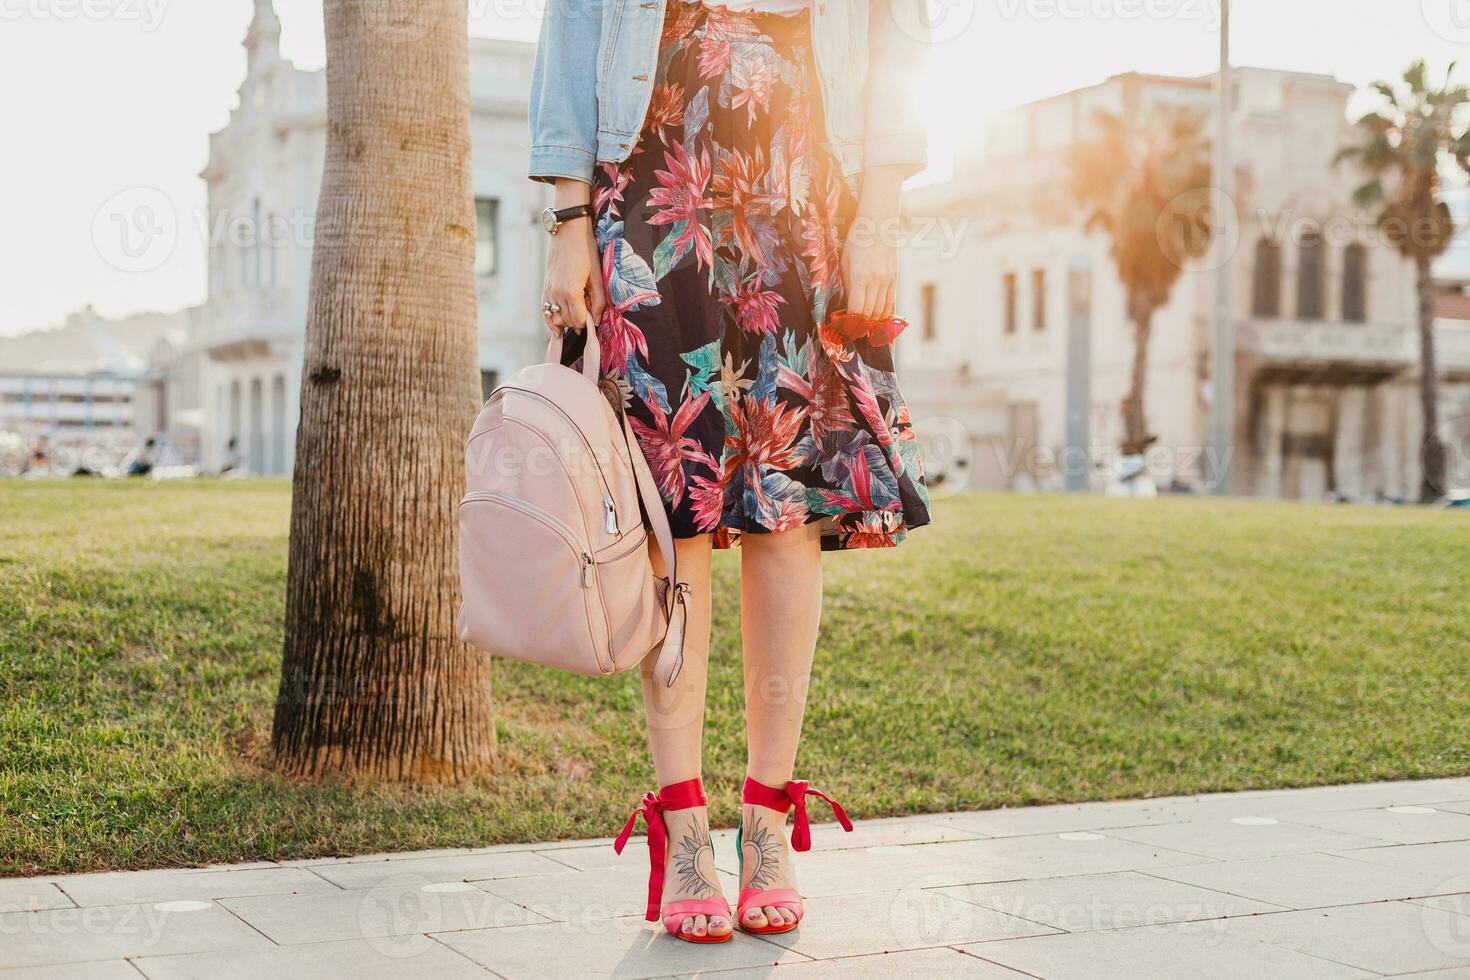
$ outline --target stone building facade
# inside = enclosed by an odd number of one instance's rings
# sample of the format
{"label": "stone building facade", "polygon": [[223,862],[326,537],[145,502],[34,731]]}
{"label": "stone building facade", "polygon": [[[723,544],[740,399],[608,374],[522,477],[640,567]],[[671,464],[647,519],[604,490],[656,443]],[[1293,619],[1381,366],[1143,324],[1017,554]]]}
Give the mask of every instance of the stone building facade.
{"label": "stone building facade", "polygon": [[[901,254],[900,305],[917,323],[899,342],[900,366],[916,419],[950,435],[950,475],[972,486],[1052,489],[1065,483],[1067,392],[1081,390],[1068,366],[1068,331],[1074,294],[1090,299],[1090,483],[1108,484],[1134,343],[1119,282],[1102,233],[1089,233],[1068,195],[1067,150],[1093,133],[1095,111],[1142,116],[1159,104],[1213,109],[1212,79],[1126,75],[1009,111],[976,135],[957,158],[953,179],[909,192],[905,201],[915,239]],[[1412,497],[1418,487],[1422,428],[1417,400],[1418,344],[1414,269],[1382,240],[1370,218],[1353,208],[1352,192],[1362,178],[1333,159],[1352,134],[1346,111],[1351,87],[1328,76],[1245,68],[1237,72],[1231,117],[1239,233],[1233,242],[1231,306],[1236,338],[1235,446],[1226,472],[1234,493],[1302,499]],[[1215,273],[1201,266],[1187,269],[1155,320],[1145,389],[1150,422],[1160,441],[1148,464],[1159,483],[1200,488],[1208,471],[1202,464],[1212,398],[1209,364]],[[1445,318],[1436,329],[1443,374],[1441,417],[1454,433],[1470,414],[1470,324]]]}
{"label": "stone building facade", "polygon": [[[310,280],[312,232],[325,153],[326,73],[300,70],[279,55],[280,24],[269,0],[256,0],[256,12],[245,41],[249,67],[228,125],[211,137],[209,162],[202,174],[208,186],[209,299],[190,312],[188,334],[176,349],[160,351],[151,376],[157,398],[173,390],[165,433],[170,445],[194,444],[201,469],[211,472],[232,456],[253,474],[287,474],[292,467]],[[550,193],[524,178],[529,148],[526,118],[534,47],[522,42],[471,39],[472,166],[477,215],[476,281],[478,294],[482,385],[487,391],[497,379],[540,356],[545,332],[538,311],[546,235],[536,220]]]}

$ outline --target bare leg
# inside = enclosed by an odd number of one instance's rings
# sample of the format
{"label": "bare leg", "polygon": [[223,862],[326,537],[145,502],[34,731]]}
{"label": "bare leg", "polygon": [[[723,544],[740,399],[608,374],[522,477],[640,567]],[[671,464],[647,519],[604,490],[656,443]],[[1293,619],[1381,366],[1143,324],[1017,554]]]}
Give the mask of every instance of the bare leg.
{"label": "bare leg", "polygon": [[[745,535],[742,540],[742,623],[749,777],[767,785],[781,787],[792,778],[820,621],[822,598],[822,577],[820,539],[816,524],[783,532]],[[746,804],[742,811],[743,888],[795,888],[784,832],[785,815],[763,807]],[[772,906],[748,911],[744,924],[759,927],[795,921],[791,911]]]}
{"label": "bare leg", "polygon": [[[642,674],[649,742],[658,783],[661,787],[701,776],[702,734],[711,623],[711,542],[708,536],[675,541],[681,575],[692,587],[688,609],[683,666],[672,688],[656,684],[652,675],[655,658],[645,659]],[[670,839],[664,886],[664,901],[717,897],[720,891],[709,833],[706,807],[701,807],[663,813]],[[726,918],[689,916],[680,929],[697,936],[726,934],[733,926]],[[659,574],[666,574],[655,550],[654,559]]]}

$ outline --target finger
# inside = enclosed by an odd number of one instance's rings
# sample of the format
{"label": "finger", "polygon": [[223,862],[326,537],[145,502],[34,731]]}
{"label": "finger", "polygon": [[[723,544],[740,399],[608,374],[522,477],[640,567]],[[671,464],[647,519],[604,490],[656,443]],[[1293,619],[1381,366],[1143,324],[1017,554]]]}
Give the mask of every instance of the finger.
{"label": "finger", "polygon": [[881,293],[881,297],[877,305],[876,319],[886,319],[894,314],[896,303],[896,285],[893,280],[889,280],[884,285]]}
{"label": "finger", "polygon": [[550,298],[552,305],[551,319],[556,326],[563,329],[574,327],[573,321],[569,319],[569,301],[561,290],[557,289],[552,291]]}
{"label": "finger", "polygon": [[856,302],[849,307],[850,311],[854,312],[863,317],[868,318],[872,316],[875,300],[874,289],[869,284],[865,283],[858,288]]}
{"label": "finger", "polygon": [[606,307],[606,290],[601,276],[594,270],[594,274],[590,277],[586,291],[586,306],[594,321],[600,322]]}
{"label": "finger", "polygon": [[588,326],[589,314],[584,297],[580,295],[570,296],[562,303],[563,309],[561,314],[568,326],[576,330],[583,330]]}

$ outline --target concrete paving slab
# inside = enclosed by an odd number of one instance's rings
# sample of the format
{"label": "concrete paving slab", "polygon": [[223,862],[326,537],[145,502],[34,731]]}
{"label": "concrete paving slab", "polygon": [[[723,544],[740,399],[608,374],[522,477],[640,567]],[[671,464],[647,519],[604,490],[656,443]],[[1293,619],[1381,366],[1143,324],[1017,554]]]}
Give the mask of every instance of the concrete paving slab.
{"label": "concrete paving slab", "polygon": [[[645,912],[649,871],[645,860],[624,869],[581,872],[568,871],[558,874],[476,882],[477,887],[525,908],[549,920],[574,923],[626,916],[642,916]],[[723,873],[720,877],[727,898],[738,894],[738,878]]]}
{"label": "concrete paving slab", "polygon": [[1223,928],[1235,920],[1216,920],[1129,929],[1068,934],[959,947],[966,952],[1047,980],[1138,980],[1142,978],[1189,978],[1193,980],[1240,980],[1244,978],[1291,978],[1295,980],[1352,980],[1377,976],[1373,973],[1235,935]]}
{"label": "concrete paving slab", "polygon": [[[806,897],[813,898],[880,892],[894,892],[911,888],[939,887],[1016,878],[1013,872],[995,865],[986,865],[958,856],[936,852],[932,849],[952,846],[948,844],[926,844],[795,854],[793,864],[799,888]],[[734,874],[738,864],[732,860],[720,863],[720,870]]]}
{"label": "concrete paving slab", "polygon": [[1308,911],[1283,913],[1230,921],[1227,926],[1233,934],[1379,973],[1405,972],[1455,968],[1470,971],[1470,918],[1450,909],[1399,902],[1383,902]]}
{"label": "concrete paving slab", "polygon": [[1439,876],[1387,868],[1328,854],[1304,854],[1184,867],[1153,869],[1150,874],[1292,909],[1304,909],[1428,896],[1444,892]]}
{"label": "concrete paving slab", "polygon": [[94,962],[20,968],[13,970],[0,970],[0,980],[140,980],[141,974],[126,960],[121,958]]}
{"label": "concrete paving slab", "polygon": [[[902,978],[921,977],[964,978],[968,980],[1026,980],[1026,975],[978,958],[953,948],[934,948],[797,963],[783,963],[780,967],[780,980],[826,980],[831,977],[846,980],[892,980],[896,977]],[[722,980],[760,980],[772,976],[768,967],[747,970],[708,971],[704,975]]]}
{"label": "concrete paving slab", "polygon": [[[540,916],[467,883],[441,882],[409,876],[389,880],[371,889],[282,896],[265,896],[220,900],[220,904],[274,942],[285,945],[359,939],[384,940],[442,931],[495,928],[544,921]],[[378,942],[384,949],[396,949],[401,942]]]}
{"label": "concrete paving slab", "polygon": [[245,950],[268,947],[271,942],[220,906],[201,902],[177,909],[138,905],[60,909],[0,915],[0,969],[89,962],[137,956],[212,950]]}
{"label": "concrete paving slab", "polygon": [[[1334,855],[1355,861],[1369,863],[1398,871],[1416,873],[1434,878],[1438,881],[1447,881],[1470,873],[1470,841],[1395,845],[1337,851]],[[1430,894],[1470,891],[1470,887],[1461,888],[1448,886],[1435,888]]]}
{"label": "concrete paving slab", "polygon": [[1119,839],[1100,832],[1082,831],[962,842],[916,845],[911,849],[925,852],[927,860],[975,865],[996,869],[1002,873],[987,880],[1030,878],[1097,873],[1211,863],[1215,859],[1158,846]]}
{"label": "concrete paving slab", "polygon": [[310,868],[312,872],[343,889],[366,889],[373,888],[397,878],[425,878],[431,881],[468,881],[556,873],[566,870],[565,866],[529,850],[475,855],[455,855],[397,860],[355,861]]}
{"label": "concrete paving slab", "polygon": [[326,977],[352,978],[356,980],[485,980],[490,976],[485,969],[427,936],[413,936],[392,947],[361,940],[273,948],[245,953],[200,953],[158,957],[146,957],[133,961],[138,971],[131,980],[138,980],[139,973],[148,980],[322,980]]}
{"label": "concrete paving slab", "polygon": [[338,887],[307,870],[270,865],[266,867],[240,870],[112,872],[61,876],[54,879],[57,886],[80,906],[139,904],[173,901],[200,900],[257,895],[340,891]]}
{"label": "concrete paving slab", "polygon": [[1273,818],[1214,819],[1145,827],[1116,829],[1107,832],[1107,836],[1221,860],[1249,859],[1297,853],[1376,846],[1388,842],[1380,838],[1349,834],[1278,820],[1272,824],[1264,822]]}
{"label": "concrete paving slab", "polygon": [[508,980],[581,980],[585,978],[615,977],[627,980],[652,977],[683,976],[718,968],[725,969],[767,967],[807,959],[779,946],[738,933],[728,943],[716,946],[690,944],[665,936],[661,925],[643,923],[641,919],[620,918],[580,924],[556,923],[489,930],[465,931],[435,936],[437,940]]}
{"label": "concrete paving slab", "polygon": [[[625,868],[641,860],[646,863],[647,848],[646,837],[639,836],[630,838],[621,855],[614,851],[611,841],[597,842],[589,846],[568,847],[536,852],[541,856],[568,868],[587,871]],[[735,831],[731,829],[722,829],[711,832],[711,842],[718,859],[735,855]]]}
{"label": "concrete paving slab", "polygon": [[957,900],[934,890],[911,888],[898,892],[810,899],[805,902],[805,916],[796,931],[762,938],[766,940],[814,959],[825,959],[1056,933],[1051,927]]}
{"label": "concrete paving slab", "polygon": [[1065,931],[1076,932],[1252,915],[1282,911],[1281,907],[1137,872],[1127,872],[981,884],[940,889],[946,895]]}
{"label": "concrete paving slab", "polygon": [[1109,803],[1066,804],[1032,807],[1001,808],[931,816],[926,820],[950,825],[987,837],[1033,836],[1038,834],[1092,830],[1172,822],[1191,818],[1185,814],[1193,810],[1193,799],[1171,798],[1167,800],[1152,800]]}
{"label": "concrete paving slab", "polygon": [[0,914],[8,913],[73,907],[75,903],[54,884],[54,879],[31,878],[0,880]]}
{"label": "concrete paving slab", "polygon": [[812,824],[811,851],[819,851],[858,849],[876,846],[897,846],[984,838],[985,834],[952,823],[930,822],[908,818],[856,822],[852,832],[846,832],[836,823]]}
{"label": "concrete paving slab", "polygon": [[1376,838],[1385,843],[1414,844],[1470,840],[1470,814],[1418,804],[1298,815],[1294,821],[1344,833]]}

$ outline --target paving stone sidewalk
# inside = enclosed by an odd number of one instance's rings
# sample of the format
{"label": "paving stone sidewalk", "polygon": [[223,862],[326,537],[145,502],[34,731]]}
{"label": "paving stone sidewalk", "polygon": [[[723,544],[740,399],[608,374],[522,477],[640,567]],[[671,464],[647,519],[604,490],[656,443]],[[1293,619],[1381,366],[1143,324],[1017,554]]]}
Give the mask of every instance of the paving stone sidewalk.
{"label": "paving stone sidewalk", "polygon": [[[690,946],[661,935],[641,919],[647,850],[639,843],[619,860],[605,840],[215,867],[0,880],[0,980],[131,980],[348,978],[362,980],[709,975],[736,978],[947,976],[990,978],[1239,978],[1470,977],[1470,778],[970,812],[861,822],[851,835],[828,823],[814,829],[813,851],[797,859],[809,917],[796,933],[763,939],[739,935],[724,947]],[[736,892],[733,833],[716,833],[717,858],[730,896]]]}

